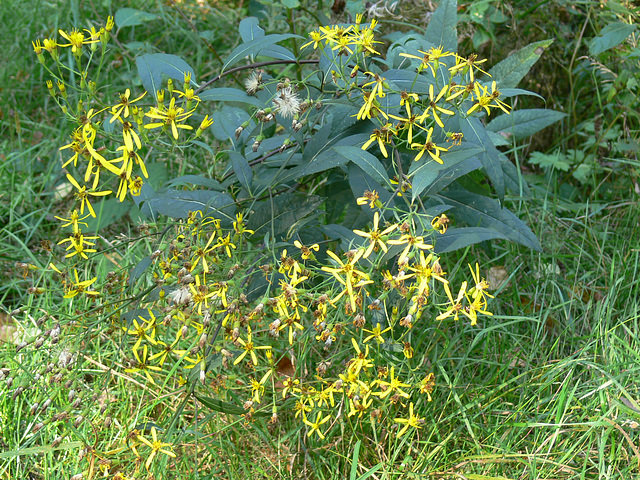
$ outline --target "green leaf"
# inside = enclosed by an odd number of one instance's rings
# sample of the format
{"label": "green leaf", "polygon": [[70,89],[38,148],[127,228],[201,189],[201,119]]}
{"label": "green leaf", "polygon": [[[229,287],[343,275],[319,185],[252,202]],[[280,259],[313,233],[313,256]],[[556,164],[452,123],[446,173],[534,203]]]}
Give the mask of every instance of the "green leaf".
{"label": "green leaf", "polygon": [[171,186],[186,185],[194,185],[201,186],[215,190],[220,191],[224,190],[221,184],[217,181],[203,176],[197,175],[185,175],[169,180],[167,184]]}
{"label": "green leaf", "polygon": [[[378,193],[380,201],[390,208],[394,208],[394,202],[391,193],[374,180],[370,175],[365,172],[357,165],[351,162],[348,167],[348,175],[349,183],[355,198],[362,197],[365,191],[375,191]],[[373,211],[366,205],[366,210],[370,216],[373,216]]]}
{"label": "green leaf", "polygon": [[466,174],[481,167],[479,160],[475,157],[483,151],[481,147],[465,143],[451,151],[442,155],[443,166],[433,161],[414,162],[409,170],[409,175],[412,185],[412,201],[416,199],[423,191],[429,187],[427,195],[431,195],[444,188],[450,183],[461,176]]}
{"label": "green leaf", "polygon": [[282,1],[282,5],[287,8],[297,8],[301,5],[300,4],[299,0],[280,0]]}
{"label": "green leaf", "polygon": [[437,46],[442,46],[445,51],[457,52],[457,47],[458,43],[456,24],[457,26],[457,0],[442,0],[432,15],[424,35],[426,40]]}
{"label": "green leaf", "polygon": [[182,191],[174,190],[168,190],[164,192],[157,193],[146,201],[143,206],[143,211],[154,218],[159,214],[166,215],[173,218],[187,218],[189,212],[202,211],[203,215],[208,216],[213,216],[221,219],[232,220],[236,210],[235,204],[233,200],[228,194],[209,190]]}
{"label": "green leaf", "polygon": [[211,117],[214,123],[211,127],[211,131],[217,140],[223,141],[227,141],[234,138],[236,129],[245,122],[250,120],[250,116],[246,111],[239,107],[232,106],[224,103],[221,108],[213,113]]}
{"label": "green leaf", "polygon": [[181,83],[184,82],[185,72],[188,72],[191,76],[191,82],[195,87],[199,87],[195,81],[195,71],[183,59],[175,55],[159,53],[153,54],[145,54],[136,58],[136,64],[141,81],[145,89],[155,97],[157,93],[162,87],[162,76],[165,75]]}
{"label": "green leaf", "polygon": [[265,37],[265,31],[259,25],[259,21],[257,17],[251,16],[240,21],[239,28],[239,32],[241,36],[243,42],[247,42],[256,39]]}
{"label": "green leaf", "polygon": [[140,261],[132,270],[129,276],[129,280],[128,281],[130,289],[134,286],[137,281],[148,268],[152,264],[152,260],[150,256],[147,256]]}
{"label": "green leaf", "polygon": [[349,159],[341,155],[332,148],[320,151],[316,157],[305,165],[299,166],[297,170],[296,178],[328,170],[335,167],[346,164],[349,160]]}
{"label": "green leaf", "polygon": [[526,109],[522,110],[517,110],[508,115],[504,114],[497,117],[490,121],[486,127],[487,130],[495,132],[503,132],[511,135],[516,139],[522,139],[530,136],[565,117],[567,114],[558,111],[546,109]]}
{"label": "green leaf", "polygon": [[[239,31],[243,41],[246,42],[265,37],[265,31],[259,25],[259,20],[255,17],[248,17],[240,22]],[[285,48],[278,45],[267,47],[260,52],[260,55],[278,59],[291,60],[295,60],[295,55]]]}
{"label": "green leaf", "polygon": [[497,83],[501,89],[515,88],[521,80],[549,46],[553,43],[554,39],[548,39],[530,44],[524,47],[492,67],[488,72]]}
{"label": "green leaf", "polygon": [[302,196],[292,192],[287,192],[268,199],[257,205],[255,209],[251,214],[248,220],[247,228],[253,230],[257,236],[263,236],[268,232],[272,232],[275,237],[287,231],[298,222],[311,213],[322,203],[323,198],[313,195]]}
{"label": "green leaf", "polygon": [[205,90],[197,95],[202,101],[211,101],[234,102],[249,104],[261,108],[265,107],[264,102],[253,96],[247,95],[245,91],[233,88],[221,87],[223,88],[214,88]]}
{"label": "green leaf", "polygon": [[251,194],[251,185],[253,177],[253,172],[247,160],[244,156],[239,153],[234,151],[230,151],[229,156],[231,160],[233,169],[241,185]]}
{"label": "green leaf", "polygon": [[272,34],[261,38],[257,38],[239,45],[229,54],[222,68],[221,73],[225,71],[230,67],[236,64],[246,57],[253,55],[258,55],[266,47],[290,38],[303,38],[293,34]]}
{"label": "green leaf", "polygon": [[321,228],[324,233],[331,239],[336,240],[340,240],[342,249],[346,251],[352,248],[353,244],[363,239],[357,235],[350,229],[342,225],[336,224],[330,224],[328,225],[322,225]]}
{"label": "green leaf", "polygon": [[372,154],[358,147],[350,146],[337,146],[332,148],[340,154],[357,165],[365,172],[377,181],[384,185],[391,186],[390,180],[384,167],[380,161]]}
{"label": "green leaf", "polygon": [[155,20],[161,18],[157,15],[131,8],[121,8],[116,11],[114,18],[115,23],[118,29],[128,26],[134,26],[143,24],[145,22]]}
{"label": "green leaf", "polygon": [[504,208],[495,200],[463,190],[451,190],[438,194],[444,204],[450,205],[455,208],[454,216],[469,225],[491,229],[505,238],[538,251],[542,250],[539,241],[527,225],[510,211]]}
{"label": "green leaf", "polygon": [[477,155],[487,175],[491,181],[499,198],[504,198],[504,184],[503,173],[499,157],[499,152],[496,148],[486,132],[485,128],[477,117],[468,117],[464,118],[460,118],[460,127],[465,139],[471,143],[482,147],[485,151]]}
{"label": "green leaf", "polygon": [[636,30],[636,25],[622,22],[615,22],[608,25],[601,31],[601,35],[593,38],[589,41],[589,50],[590,54],[595,56],[616,46],[623,42],[628,36]]}
{"label": "green leaf", "polygon": [[114,223],[128,213],[132,205],[129,201],[121,202],[116,198],[108,198],[100,201],[93,205],[97,215],[97,218],[88,218],[86,222],[88,226],[86,231],[98,232],[104,228]]}
{"label": "green leaf", "polygon": [[500,99],[510,98],[517,95],[521,95],[534,96],[544,101],[544,97],[534,92],[518,88],[500,88]]}

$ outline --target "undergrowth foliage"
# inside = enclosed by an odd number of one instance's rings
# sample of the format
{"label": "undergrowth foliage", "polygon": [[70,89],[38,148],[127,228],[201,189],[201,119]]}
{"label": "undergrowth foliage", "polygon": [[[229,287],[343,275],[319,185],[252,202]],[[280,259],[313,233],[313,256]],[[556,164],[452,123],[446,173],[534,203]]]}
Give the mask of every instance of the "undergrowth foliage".
{"label": "undergrowth foliage", "polygon": [[[532,231],[495,201],[466,190],[454,181],[483,167],[500,197],[506,188],[519,188],[511,165],[493,144],[497,130],[519,131],[505,98],[523,92],[514,87],[543,50],[540,45],[520,53],[489,76],[483,59],[456,54],[454,2],[445,2],[434,16],[443,20],[441,30],[396,40],[383,57],[374,22],[319,27],[300,51],[318,60],[303,68],[296,55],[277,44],[293,35],[265,35],[254,18],[243,21],[239,30],[245,41],[230,54],[222,73],[248,56],[259,54],[282,60],[249,64],[234,70],[246,73],[246,91],[197,85],[193,69],[178,57],[161,53],[141,55],[136,62],[145,91],[128,88],[112,102],[103,92],[113,18],[100,29],[60,31],[60,37],[34,41],[34,51],[50,77],[47,90],[73,126],[68,144],[61,146],[62,166],[75,199],[66,214],[59,216],[61,239],[41,245],[51,255],[49,266],[20,265],[33,282],[32,293],[54,295],[60,309],[40,314],[26,308],[13,313],[27,325],[14,368],[2,369],[2,376],[10,379],[14,397],[27,395],[33,401],[31,435],[46,427],[60,432],[56,442],[79,441],[84,468],[75,478],[112,475],[116,478],[137,478],[181,461],[176,450],[189,434],[179,428],[185,408],[195,402],[219,413],[242,416],[247,424],[263,416],[275,427],[286,418],[305,434],[311,447],[350,431],[354,436],[389,435],[400,438],[418,435],[438,378],[429,369],[432,346],[424,332],[432,325],[463,320],[473,326],[488,312],[489,286],[475,263],[467,280],[450,280],[434,245],[445,245],[441,252],[500,236],[537,248]],[[169,392],[178,403],[160,414],[152,408],[123,419],[109,416],[109,377],[122,376],[158,405]],[[210,153],[218,166],[212,178],[194,174],[173,178],[167,188],[154,187],[150,162],[178,157],[196,149]],[[104,216],[121,204],[147,218],[135,237],[104,238]],[[106,369],[104,382],[82,376],[82,366],[95,360],[83,354],[83,346],[97,339],[115,346],[112,357],[99,359]],[[20,376],[18,367],[47,343],[52,354],[39,372]],[[470,211],[485,211],[471,229],[448,229],[451,208],[462,223]],[[492,131],[480,119],[500,111],[507,119]],[[206,101],[227,102],[210,116],[202,113]],[[276,69],[286,63],[294,64],[295,81]],[[118,423],[121,434],[114,437],[98,427]],[[88,421],[97,440],[88,441],[84,423]],[[523,117],[529,131],[537,120]],[[216,143],[205,132],[213,126]]]}

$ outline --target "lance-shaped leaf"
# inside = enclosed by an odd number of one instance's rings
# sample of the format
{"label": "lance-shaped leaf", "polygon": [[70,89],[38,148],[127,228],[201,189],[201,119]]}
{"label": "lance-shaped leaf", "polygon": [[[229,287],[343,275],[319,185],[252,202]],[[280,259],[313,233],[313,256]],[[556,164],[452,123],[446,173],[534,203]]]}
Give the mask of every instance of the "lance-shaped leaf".
{"label": "lance-shaped leaf", "polygon": [[233,88],[223,87],[221,88],[214,88],[205,90],[198,94],[198,96],[201,100],[229,102],[235,102],[253,105],[260,108],[264,108],[265,106],[264,102],[257,98],[249,95],[243,90]]}
{"label": "lance-shaped leaf", "polygon": [[601,31],[601,35],[594,38],[589,41],[589,50],[590,54],[595,56],[616,46],[623,42],[628,36],[636,30],[637,26],[633,24],[629,24],[622,22],[615,22],[608,25]]}
{"label": "lance-shaped leaf", "polygon": [[257,205],[249,218],[247,227],[255,232],[256,235],[263,236],[268,232],[273,233],[273,236],[277,236],[285,232],[298,222],[310,214],[322,203],[323,199],[317,196],[302,196],[292,192],[288,192],[266,199]]}
{"label": "lance-shaped leaf", "polygon": [[390,179],[382,163],[372,154],[358,147],[350,146],[338,146],[334,147],[334,150],[344,157],[357,165],[365,172],[378,182],[384,185],[391,187]]}
{"label": "lance-shaped leaf", "polygon": [[492,142],[480,120],[476,117],[469,117],[465,118],[460,118],[460,127],[465,139],[469,142],[482,147],[485,150],[477,156],[495,189],[497,194],[501,200],[504,196],[504,182],[503,173],[499,157],[499,152]]}
{"label": "lance-shaped leaf", "polygon": [[434,249],[438,253],[443,253],[458,250],[477,243],[498,238],[507,239],[507,237],[499,232],[490,228],[478,227],[466,227],[462,228],[450,228],[442,235],[438,235],[435,239]]}
{"label": "lance-shaped leaf", "polygon": [[490,229],[510,240],[538,251],[542,250],[541,245],[535,235],[525,223],[508,210],[504,208],[495,200],[463,190],[451,190],[437,194],[442,202],[455,208],[453,212],[456,218],[471,226],[482,227]]}
{"label": "lance-shaped leaf", "polygon": [[443,164],[441,165],[427,157],[417,162],[413,162],[409,170],[409,175],[412,186],[411,190],[412,194],[412,200],[414,200],[426,190],[425,197],[436,193],[444,188],[459,177],[468,173],[481,167],[477,155],[484,151],[482,148],[465,142],[465,143],[451,151],[442,155]]}
{"label": "lance-shaped leaf", "polygon": [[554,39],[549,39],[530,44],[524,47],[492,67],[489,71],[492,80],[496,81],[501,89],[515,88],[523,77],[527,74],[530,69],[537,61],[544,52],[552,43]]}
{"label": "lance-shaped leaf", "polygon": [[[381,202],[390,208],[394,207],[394,201],[392,197],[392,194],[354,163],[350,163],[348,167],[348,175],[349,183],[355,198],[362,197],[365,191],[376,191]],[[367,206],[365,210],[371,218],[374,211]]]}
{"label": "lance-shaped leaf", "polygon": [[181,58],[175,55],[160,53],[154,54],[145,54],[136,58],[136,64],[141,81],[145,89],[155,97],[157,93],[162,87],[162,76],[165,75],[181,83],[184,82],[185,73],[191,74],[191,84],[197,87],[194,70]]}
{"label": "lance-shaped leaf", "polygon": [[565,117],[567,114],[558,111],[545,109],[525,109],[523,110],[517,110],[508,115],[501,115],[493,119],[486,127],[487,130],[495,132],[502,132],[508,134],[516,139],[522,139],[530,136]]}
{"label": "lance-shaped leaf", "polygon": [[142,211],[155,219],[157,214],[166,215],[173,218],[187,218],[189,212],[202,211],[203,215],[208,215],[225,220],[229,223],[233,218],[236,208],[234,201],[228,194],[209,190],[184,191],[172,190],[157,193],[146,201],[143,206]]}
{"label": "lance-shaped leaf", "polygon": [[[239,30],[243,43],[257,39],[264,38],[266,32],[259,25],[259,20],[255,17],[248,17],[240,21]],[[260,55],[266,56],[278,59],[291,60],[295,60],[295,55],[284,47],[277,45],[266,47],[260,52]]]}
{"label": "lance-shaped leaf", "polygon": [[121,8],[116,11],[114,18],[115,23],[118,29],[128,26],[135,26],[143,24],[145,22],[155,20],[161,18],[157,15],[131,8]]}
{"label": "lance-shaped leaf", "polygon": [[233,169],[241,185],[251,194],[251,184],[253,177],[253,172],[247,160],[244,156],[239,153],[234,151],[230,151],[229,156],[231,160]]}
{"label": "lance-shaped leaf", "polygon": [[271,34],[263,37],[248,41],[237,46],[228,56],[222,68],[221,73],[225,71],[248,56],[260,54],[262,50],[281,41],[291,38],[303,38],[293,34]]}
{"label": "lance-shaped leaf", "polygon": [[437,46],[442,46],[445,51],[457,52],[457,46],[458,42],[456,25],[457,25],[457,0],[442,0],[432,15],[424,35],[426,40]]}

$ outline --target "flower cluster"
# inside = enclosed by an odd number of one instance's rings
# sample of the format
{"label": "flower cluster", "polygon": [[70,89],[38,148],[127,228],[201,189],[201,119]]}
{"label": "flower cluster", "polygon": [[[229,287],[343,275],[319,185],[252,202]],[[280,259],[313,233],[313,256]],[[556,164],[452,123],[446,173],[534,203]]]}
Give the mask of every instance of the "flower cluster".
{"label": "flower cluster", "polygon": [[[449,131],[446,125],[448,117],[456,115],[463,117],[482,111],[489,115],[492,109],[497,108],[508,114],[511,108],[500,99],[501,94],[494,80],[489,87],[477,78],[478,73],[489,75],[479,67],[487,60],[480,60],[473,54],[466,58],[445,50],[440,46],[418,51],[421,55],[403,53],[399,55],[409,60],[416,73],[413,85],[420,87],[415,91],[399,91],[388,82],[383,73],[367,70],[366,55],[379,53],[373,49],[375,20],[368,27],[362,28],[358,20],[355,25],[345,27],[337,26],[323,27],[311,33],[312,42],[306,43],[326,54],[326,50],[336,51],[347,60],[334,63],[337,69],[333,73],[334,84],[352,96],[357,92],[360,97],[360,107],[356,116],[358,120],[372,120],[377,124],[369,138],[362,147],[365,151],[373,144],[377,144],[383,156],[389,158],[389,148],[404,148],[415,151],[414,161],[420,161],[426,152],[432,160],[442,164],[441,153],[450,149],[437,143],[445,138],[459,144],[463,137],[462,133]],[[388,100],[388,96],[394,97],[396,103]],[[416,93],[421,88],[425,91]]]}
{"label": "flower cluster", "polygon": [[[47,81],[48,90],[64,114],[78,125],[70,135],[71,141],[59,149],[66,156],[61,166],[68,170],[66,177],[74,191],[76,203],[66,217],[56,216],[62,227],[71,229],[67,237],[57,243],[66,250],[60,263],[72,261],[76,264],[89,260],[89,256],[97,254],[96,243],[98,235],[87,235],[88,221],[97,218],[95,202],[114,194],[121,203],[129,195],[138,196],[149,174],[145,161],[149,156],[150,146],[158,144],[166,131],[172,143],[179,141],[179,131],[191,131],[193,127],[185,122],[194,114],[200,100],[195,94],[189,74],[185,74],[183,90],[174,89],[171,79],[168,84],[168,90],[155,92],[157,101],[152,105],[145,105],[146,92],[134,97],[128,88],[118,96],[117,102],[105,105],[95,94],[96,82],[88,80],[95,55],[105,56],[108,40],[115,23],[110,16],[104,27],[98,30],[59,32],[66,43],[50,38],[33,43],[35,54],[53,79]],[[80,280],[78,270],[73,269],[74,280],[63,274],[66,299],[81,295],[98,296],[100,292],[88,288],[98,279]],[[72,71],[60,59],[66,48],[70,48],[75,61],[76,70]],[[199,125],[195,137],[200,136],[213,122],[206,116]],[[44,54],[47,50],[56,66],[57,73],[48,67]],[[79,78],[79,85],[72,85],[64,77],[65,70],[70,78]],[[62,268],[51,263],[51,267],[60,273]],[[163,133],[151,136],[158,129]]]}

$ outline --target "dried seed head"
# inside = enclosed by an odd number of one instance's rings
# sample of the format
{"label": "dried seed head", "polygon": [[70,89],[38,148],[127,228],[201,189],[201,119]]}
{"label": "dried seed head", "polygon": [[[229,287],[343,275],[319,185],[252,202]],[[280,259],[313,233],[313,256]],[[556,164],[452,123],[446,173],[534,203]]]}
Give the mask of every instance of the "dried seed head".
{"label": "dried seed head", "polygon": [[14,400],[24,392],[25,388],[21,386],[22,387],[18,387],[14,392],[13,397],[12,395],[12,400]]}
{"label": "dried seed head", "polygon": [[64,349],[60,353],[58,359],[58,366],[61,368],[65,368],[70,366],[73,362],[73,356],[69,350]]}

